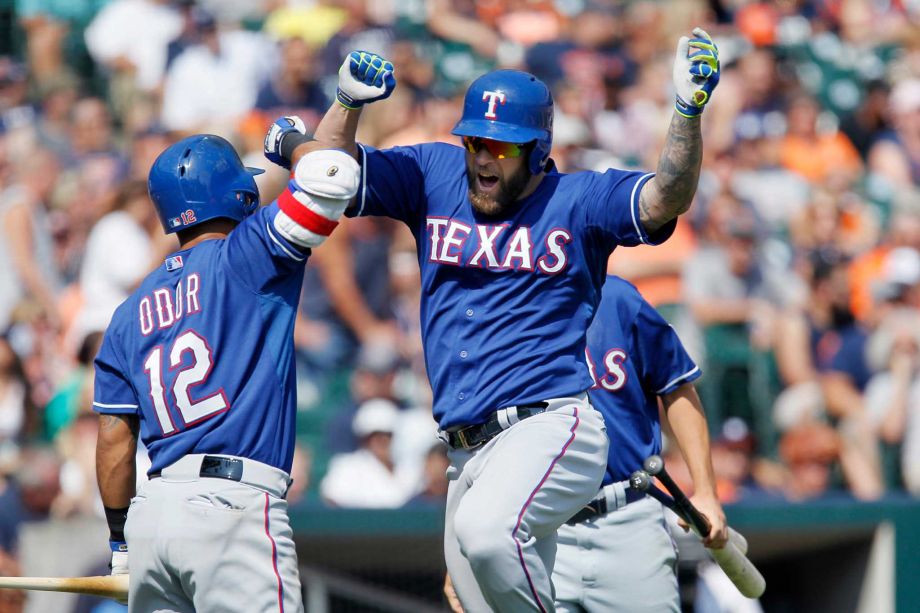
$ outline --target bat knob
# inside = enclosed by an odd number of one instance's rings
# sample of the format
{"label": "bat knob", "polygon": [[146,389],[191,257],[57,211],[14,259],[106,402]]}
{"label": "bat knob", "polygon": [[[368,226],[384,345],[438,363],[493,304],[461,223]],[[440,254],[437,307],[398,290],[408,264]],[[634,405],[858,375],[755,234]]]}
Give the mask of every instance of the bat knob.
{"label": "bat knob", "polygon": [[644,492],[647,491],[651,484],[650,476],[644,470],[636,470],[630,477],[630,485],[633,489]]}
{"label": "bat knob", "polygon": [[644,462],[644,471],[650,475],[654,476],[661,472],[664,467],[664,463],[660,456],[656,455],[651,455]]}

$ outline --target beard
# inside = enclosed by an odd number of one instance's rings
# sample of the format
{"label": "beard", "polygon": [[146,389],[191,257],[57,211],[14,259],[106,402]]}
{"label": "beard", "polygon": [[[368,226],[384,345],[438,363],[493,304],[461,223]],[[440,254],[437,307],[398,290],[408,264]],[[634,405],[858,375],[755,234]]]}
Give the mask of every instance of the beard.
{"label": "beard", "polygon": [[497,188],[493,194],[484,194],[479,191],[477,180],[478,173],[472,160],[468,158],[466,171],[468,182],[468,195],[474,210],[484,215],[495,216],[511,209],[526,188],[530,178],[530,173],[524,163],[509,178],[499,177]]}

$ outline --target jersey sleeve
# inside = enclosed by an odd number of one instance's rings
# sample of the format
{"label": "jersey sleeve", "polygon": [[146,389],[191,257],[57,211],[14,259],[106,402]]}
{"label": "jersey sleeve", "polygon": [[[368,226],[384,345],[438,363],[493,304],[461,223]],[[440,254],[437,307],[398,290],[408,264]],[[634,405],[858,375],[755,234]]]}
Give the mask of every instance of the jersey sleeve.
{"label": "jersey sleeve", "polygon": [[346,216],[386,216],[408,223],[416,217],[425,200],[424,176],[429,156],[425,147],[421,145],[380,150],[364,145],[360,145],[361,180],[355,204],[346,211]]}
{"label": "jersey sleeve", "polygon": [[638,370],[642,379],[643,388],[651,390],[659,396],[671,393],[685,383],[693,381],[701,376],[701,371],[690,357],[672,326],[645,300],[641,300],[641,304],[634,319],[631,331],[634,345],[634,355],[639,356]]}
{"label": "jersey sleeve", "polygon": [[139,414],[140,410],[137,394],[130,382],[124,362],[117,349],[117,337],[116,328],[110,325],[109,329],[105,334],[102,345],[94,362],[95,376],[94,385],[93,410],[101,414]]}
{"label": "jersey sleeve", "polygon": [[262,293],[279,279],[288,277],[294,274],[302,275],[304,266],[310,254],[310,250],[297,246],[286,239],[275,229],[274,218],[279,212],[278,202],[274,201],[269,205],[261,208],[245,220],[228,235],[226,253],[226,265],[233,274],[243,281],[245,285],[257,293]]}
{"label": "jersey sleeve", "polygon": [[669,222],[651,235],[647,233],[640,220],[638,205],[641,189],[655,173],[610,169],[603,173],[590,172],[585,174],[586,183],[581,201],[585,209],[587,226],[598,233],[602,240],[612,248],[618,245],[635,246],[640,244],[655,245],[662,243],[670,237],[676,226],[676,219]]}

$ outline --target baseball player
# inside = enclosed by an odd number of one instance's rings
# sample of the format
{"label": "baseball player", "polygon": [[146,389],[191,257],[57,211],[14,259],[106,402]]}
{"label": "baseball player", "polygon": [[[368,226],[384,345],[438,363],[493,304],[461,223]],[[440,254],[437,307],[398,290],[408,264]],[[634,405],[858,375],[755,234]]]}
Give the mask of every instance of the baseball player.
{"label": "baseball player", "polygon": [[[130,611],[303,611],[295,552],[285,499],[294,449],[295,405],[293,327],[306,258],[330,234],[358,186],[359,168],[352,157],[340,151],[302,149],[287,189],[271,204],[261,209],[254,175],[262,171],[245,167],[228,141],[214,135],[195,135],[168,147],[155,161],[149,175],[149,192],[166,232],[178,234],[181,247],[148,276],[114,314],[95,363],[94,409],[101,414],[96,463],[98,482],[110,530],[113,575],[130,571]],[[135,453],[138,431],[151,457],[149,480],[135,493]]]}
{"label": "baseball player", "polygon": [[721,548],[727,537],[726,519],[716,496],[705,416],[692,382],[702,374],[683,347],[675,331],[631,284],[616,276],[608,275],[595,319],[588,331],[586,357],[595,383],[589,392],[591,402],[605,418],[610,445],[604,484],[597,496],[557,531],[558,549],[553,573],[557,612],[650,612],[681,611],[675,568],[677,554],[664,517],[662,504],[629,487],[629,477],[649,455],[661,453],[661,434],[658,402],[660,398],[676,442],[685,457],[694,482],[693,504],[710,520],[713,529],[704,544]]}
{"label": "baseball player", "polygon": [[451,450],[445,529],[445,559],[465,611],[553,611],[554,597],[551,581],[556,529],[596,495],[603,477],[608,444],[601,416],[590,405],[586,391],[593,384],[584,358],[585,334],[599,300],[609,254],[617,245],[658,244],[672,233],[676,216],[688,209],[699,177],[702,149],[699,118],[719,77],[717,51],[708,35],[697,28],[695,39],[681,38],[674,74],[679,98],[657,174],[617,170],[559,174],[551,159],[553,104],[550,90],[532,74],[502,69],[477,78],[466,92],[463,115],[454,128],[464,147],[435,142],[381,151],[355,144],[355,135],[362,104],[385,97],[392,82],[393,65],[368,52],[352,52],[340,68],[337,100],[317,129],[317,138],[352,152],[363,166],[359,194],[347,215],[385,215],[405,222],[416,237],[422,279],[421,326],[426,365],[434,395],[434,415]]}

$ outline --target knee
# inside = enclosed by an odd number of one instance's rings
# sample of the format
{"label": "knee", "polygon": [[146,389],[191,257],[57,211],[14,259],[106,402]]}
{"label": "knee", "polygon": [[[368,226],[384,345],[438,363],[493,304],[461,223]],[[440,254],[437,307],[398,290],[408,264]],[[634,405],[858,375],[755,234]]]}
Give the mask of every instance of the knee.
{"label": "knee", "polygon": [[455,530],[460,551],[474,568],[501,563],[505,563],[499,561],[514,555],[514,541],[512,537],[513,528],[486,516],[460,515],[455,516]]}

